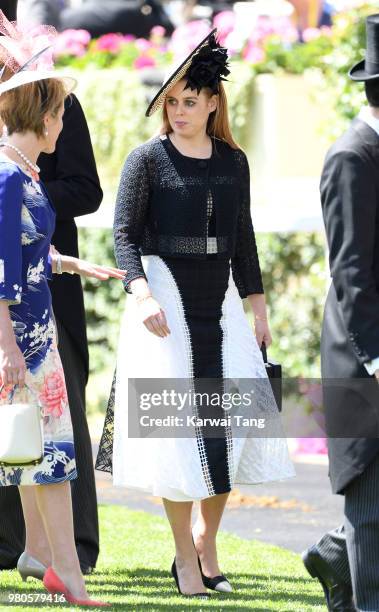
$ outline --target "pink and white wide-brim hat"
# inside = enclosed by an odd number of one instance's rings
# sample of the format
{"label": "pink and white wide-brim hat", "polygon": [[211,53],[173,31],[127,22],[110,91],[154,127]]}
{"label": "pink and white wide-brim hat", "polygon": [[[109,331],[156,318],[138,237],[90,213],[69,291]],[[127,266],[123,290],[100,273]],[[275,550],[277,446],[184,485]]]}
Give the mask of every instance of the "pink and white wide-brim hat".
{"label": "pink and white wide-brim hat", "polygon": [[54,70],[53,53],[53,47],[57,34],[55,27],[42,25],[31,28],[27,28],[15,22],[9,22],[1,10],[0,13],[0,58],[0,62],[3,67],[0,73],[0,78],[7,67],[14,74],[8,79],[0,83],[0,95],[15,88],[29,83],[52,78],[62,80],[68,94],[76,87],[77,80],[63,72]]}
{"label": "pink and white wide-brim hat", "polygon": [[71,93],[77,84],[77,79],[57,70],[42,71],[38,70],[29,71],[25,70],[17,73],[7,80],[0,84],[0,95],[6,92],[26,84],[47,79],[58,79],[62,81],[67,94]]}

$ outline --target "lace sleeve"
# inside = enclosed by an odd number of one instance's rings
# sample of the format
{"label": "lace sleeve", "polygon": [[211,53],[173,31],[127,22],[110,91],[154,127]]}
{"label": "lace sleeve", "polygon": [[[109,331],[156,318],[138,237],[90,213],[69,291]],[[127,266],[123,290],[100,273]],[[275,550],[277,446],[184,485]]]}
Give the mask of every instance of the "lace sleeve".
{"label": "lace sleeve", "polygon": [[239,166],[241,175],[241,201],[237,227],[236,248],[235,254],[231,261],[233,277],[241,298],[244,298],[251,294],[264,293],[254,230],[253,228],[250,209],[250,176],[248,162],[246,156],[242,151],[238,151],[237,162]]}
{"label": "lace sleeve", "polygon": [[121,176],[116,203],[114,223],[114,234],[115,254],[118,267],[127,270],[124,286],[127,292],[131,292],[129,285],[132,280],[141,277],[146,278],[142,265],[139,247],[148,208],[149,198],[149,180],[147,164],[143,152],[137,147],[127,158]]}

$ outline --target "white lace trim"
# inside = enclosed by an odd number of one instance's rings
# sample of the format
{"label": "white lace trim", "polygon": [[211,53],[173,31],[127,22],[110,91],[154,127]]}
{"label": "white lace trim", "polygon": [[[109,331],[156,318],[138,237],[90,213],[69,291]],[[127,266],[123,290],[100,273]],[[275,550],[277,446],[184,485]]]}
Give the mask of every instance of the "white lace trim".
{"label": "white lace trim", "polygon": [[[153,256],[159,266],[165,272],[171,290],[173,294],[177,293],[177,299],[175,303],[178,311],[186,346],[186,356],[188,361],[191,383],[191,393],[195,391],[193,382],[194,376],[193,350],[190,333],[186,320],[183,302],[181,294],[176,282],[169,268],[159,256]],[[195,431],[201,465],[205,483],[210,496],[215,495],[215,492],[209,468],[201,427],[195,425]],[[199,413],[195,402],[192,409],[193,416],[199,419]]]}
{"label": "white lace trim", "polygon": [[[224,381],[228,378],[228,365],[229,361],[228,348],[228,329],[226,324],[227,312],[227,301],[226,297],[229,289],[230,279],[222,306],[222,315],[220,321],[220,325],[223,333],[222,346],[222,373]],[[233,487],[234,472],[233,449],[233,439],[232,430],[230,426],[225,427],[227,451],[228,478],[231,487]],[[226,391],[224,382],[223,382],[224,392]]]}

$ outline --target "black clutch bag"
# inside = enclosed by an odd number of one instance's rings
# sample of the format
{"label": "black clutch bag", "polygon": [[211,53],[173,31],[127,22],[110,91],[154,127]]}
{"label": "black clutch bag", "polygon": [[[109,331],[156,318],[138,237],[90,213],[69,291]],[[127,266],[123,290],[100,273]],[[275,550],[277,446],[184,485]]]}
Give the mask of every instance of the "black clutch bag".
{"label": "black clutch bag", "polygon": [[282,366],[277,362],[271,361],[268,360],[266,346],[264,342],[262,342],[261,349],[262,355],[266,370],[268,376],[270,381],[273,392],[279,411],[283,410],[282,409]]}

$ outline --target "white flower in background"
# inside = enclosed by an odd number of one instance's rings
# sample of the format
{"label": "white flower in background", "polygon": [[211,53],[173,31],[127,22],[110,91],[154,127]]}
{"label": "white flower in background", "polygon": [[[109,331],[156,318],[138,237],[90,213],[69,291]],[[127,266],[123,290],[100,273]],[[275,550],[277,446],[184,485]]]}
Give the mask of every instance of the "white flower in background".
{"label": "white flower in background", "polygon": [[42,257],[39,261],[37,265],[33,267],[30,263],[29,265],[27,273],[27,281],[28,285],[35,285],[40,283],[44,278],[44,262]]}
{"label": "white flower in background", "polygon": [[5,280],[4,265],[4,260],[2,259],[0,259],[0,283],[3,284],[4,284]]}

